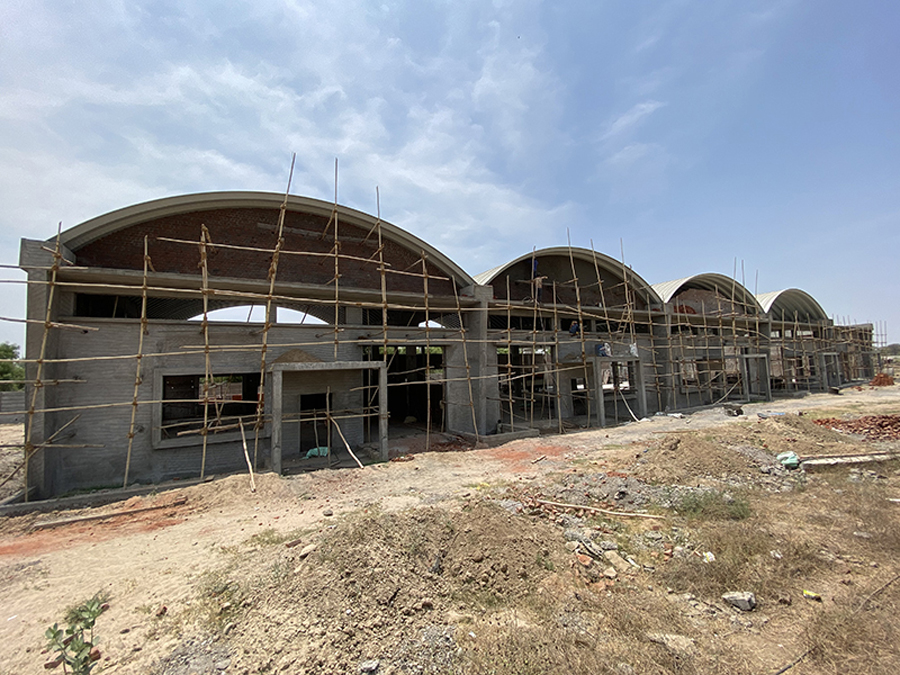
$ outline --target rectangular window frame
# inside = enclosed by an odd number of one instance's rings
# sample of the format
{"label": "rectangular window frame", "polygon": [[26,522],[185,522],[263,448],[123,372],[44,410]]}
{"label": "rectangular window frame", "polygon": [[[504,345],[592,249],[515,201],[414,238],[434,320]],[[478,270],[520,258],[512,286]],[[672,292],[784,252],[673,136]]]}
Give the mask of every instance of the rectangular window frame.
{"label": "rectangular window frame", "polygon": [[[163,418],[164,395],[165,378],[170,377],[182,377],[187,376],[200,377],[201,383],[206,374],[194,368],[159,368],[154,370],[153,381],[152,432],[151,436],[152,448],[158,450],[196,447],[204,442],[200,433],[171,438],[163,438],[162,428],[164,423]],[[216,444],[242,442],[241,430],[236,429],[207,435],[207,444]],[[264,425],[260,432],[260,438],[271,438],[271,424],[267,398],[264,394]],[[214,372],[212,377],[221,377],[231,375],[259,374],[240,371],[241,372]],[[244,432],[249,442],[255,435],[252,425],[244,423]],[[270,387],[268,374],[266,380],[266,391]]]}

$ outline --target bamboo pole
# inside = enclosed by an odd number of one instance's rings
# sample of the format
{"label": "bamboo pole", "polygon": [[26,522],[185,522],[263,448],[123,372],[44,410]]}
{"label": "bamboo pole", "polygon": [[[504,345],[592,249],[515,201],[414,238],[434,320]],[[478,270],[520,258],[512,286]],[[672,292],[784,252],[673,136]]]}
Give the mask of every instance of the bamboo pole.
{"label": "bamboo pole", "polygon": [[[333,424],[352,459],[356,462],[359,468],[364,468],[363,464],[353,452],[342,431],[337,421],[329,415],[329,421]],[[329,452],[330,454],[330,447]]]}
{"label": "bamboo pole", "polygon": [[142,300],[142,307],[139,331],[138,351],[136,359],[136,368],[132,404],[131,416],[128,435],[128,442],[123,483],[123,489],[127,487],[131,462],[134,437],[135,422],[138,405],[139,391],[142,380],[142,366],[144,337],[147,332],[147,277],[150,260],[148,245],[148,237],[144,236]]}
{"label": "bamboo pole", "polygon": [[208,230],[205,225],[201,225],[200,252],[200,262],[202,278],[203,300],[203,312],[202,329],[204,340],[204,356],[205,372],[203,384],[203,414],[202,445],[200,479],[205,477],[206,462],[208,445],[209,421],[209,390],[212,379],[209,345],[208,316],[208,267],[206,245],[210,238]]}
{"label": "bamboo pole", "polygon": [[332,467],[332,442],[333,438],[332,434],[331,415],[331,390],[330,386],[326,388],[326,432],[327,454],[327,465],[330,470]]}
{"label": "bamboo pole", "polygon": [[243,420],[239,417],[239,426],[241,434],[243,452],[248,469],[251,483],[251,492],[256,492],[256,488],[253,467],[249,457],[247,442],[243,424]]}
{"label": "bamboo pole", "polygon": [[[712,373],[712,367],[710,357],[711,352],[710,347],[709,330],[707,320],[707,315],[705,301],[701,299],[701,313],[703,320],[703,331],[705,343],[704,348],[704,362],[706,365],[706,372],[705,376],[708,387],[709,401],[710,405],[714,401],[716,397],[713,390]],[[702,382],[697,383],[702,387]],[[698,371],[698,379],[700,374]]]}
{"label": "bamboo pole", "polygon": [[478,430],[475,407],[470,364],[468,356],[468,348],[466,334],[466,330],[459,304],[459,297],[455,282],[453,285],[454,295],[457,301],[457,312],[464,359],[469,398],[469,404],[472,417],[473,431],[477,444],[481,437]]}
{"label": "bamboo pole", "polygon": [[[554,330],[553,334],[554,342],[553,369],[556,415],[558,423],[558,433],[564,433],[564,428],[561,411],[561,403],[560,382],[559,367],[560,363],[559,356],[559,348],[560,344],[559,337],[559,323],[556,280],[553,280],[553,314]],[[590,417],[588,421],[590,423]]]}
{"label": "bamboo pole", "polygon": [[584,317],[582,309],[581,296],[578,276],[577,275],[569,230],[567,228],[567,241],[569,258],[575,291],[578,322],[578,330],[577,335],[579,339],[581,354],[581,361],[583,370],[585,391],[586,414],[588,422],[588,426],[590,426],[592,392],[589,384],[590,380],[587,361],[584,324]]}
{"label": "bamboo pole", "polygon": [[338,161],[335,157],[334,207],[332,215],[334,223],[334,244],[333,248],[334,258],[334,359],[338,360],[339,345],[340,319],[340,305],[339,298],[340,276],[339,256],[341,244],[339,238],[338,194]]}
{"label": "bamboo pole", "polygon": [[272,257],[268,273],[269,288],[266,303],[265,322],[262,334],[262,343],[260,349],[260,382],[257,397],[257,414],[254,429],[254,449],[253,464],[258,470],[258,457],[260,434],[263,427],[263,423],[265,400],[265,390],[268,341],[268,336],[271,325],[273,292],[276,279],[280,251],[284,242],[283,235],[288,199],[296,157],[296,153],[293,153],[285,195],[280,208],[277,229],[277,241]]}
{"label": "bamboo pole", "polygon": [[423,272],[423,288],[425,303],[425,336],[426,340],[425,351],[425,362],[426,412],[426,451],[430,451],[432,418],[431,405],[431,385],[430,381],[431,369],[431,363],[430,359],[431,351],[431,340],[430,315],[428,305],[429,293],[428,278],[429,280],[426,259],[426,254],[423,249],[421,261]]}
{"label": "bamboo pole", "polygon": [[50,331],[56,280],[60,264],[63,257],[61,253],[61,231],[62,223],[59,222],[55,246],[53,253],[53,263],[51,267],[51,279],[48,287],[44,329],[41,344],[35,380],[32,390],[31,402],[27,415],[25,441],[23,449],[24,455],[24,501],[27,502],[29,497],[29,459],[33,456],[35,451],[32,443],[34,424],[35,407],[37,403],[38,393],[42,387],[41,383],[43,372],[44,360],[47,350],[47,344]]}
{"label": "bamboo pole", "polygon": [[[535,425],[534,415],[535,407],[535,395],[537,371],[537,329],[539,318],[539,303],[537,287],[537,283],[535,281],[535,287],[533,291],[532,316],[531,345],[531,376],[528,401],[529,409],[529,426],[533,428]],[[533,251],[533,260],[534,258],[534,249]],[[534,271],[534,262],[532,268]]]}
{"label": "bamboo pole", "polygon": [[507,342],[507,370],[508,392],[508,403],[510,419],[510,428],[513,433],[515,430],[515,424],[513,374],[512,357],[513,359],[512,334],[512,319],[511,310],[510,279],[508,274],[506,280],[507,300],[506,304],[507,322],[507,328],[506,332]]}

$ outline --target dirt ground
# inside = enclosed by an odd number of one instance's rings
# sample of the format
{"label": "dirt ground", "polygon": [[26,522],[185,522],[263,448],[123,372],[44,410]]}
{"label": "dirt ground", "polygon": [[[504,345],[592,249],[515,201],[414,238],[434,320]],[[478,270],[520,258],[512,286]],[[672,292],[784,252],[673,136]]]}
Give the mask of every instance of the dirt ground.
{"label": "dirt ground", "polygon": [[[102,657],[94,673],[431,673],[773,673],[799,658],[791,673],[899,673],[900,525],[900,461],[789,472],[774,457],[788,449],[803,457],[900,450],[900,440],[869,440],[814,424],[812,419],[900,414],[900,385],[745,406],[743,417],[727,417],[721,408],[607,429],[519,440],[497,448],[414,454],[411,460],[287,477],[259,475],[255,494],[244,474],[91,509],[26,515],[0,520],[0,638],[6,647],[0,674],[46,673],[43,633],[71,607],[101,592],[110,605],[95,625]],[[744,613],[721,599],[728,590],[754,592],[757,606]]]}
{"label": "dirt ground", "polygon": [[14,446],[24,444],[24,430],[22,424],[0,424],[0,482],[11,475],[13,477],[0,486],[0,501],[20,491],[23,487],[21,469],[13,475],[14,471],[22,461],[23,457],[22,450]]}

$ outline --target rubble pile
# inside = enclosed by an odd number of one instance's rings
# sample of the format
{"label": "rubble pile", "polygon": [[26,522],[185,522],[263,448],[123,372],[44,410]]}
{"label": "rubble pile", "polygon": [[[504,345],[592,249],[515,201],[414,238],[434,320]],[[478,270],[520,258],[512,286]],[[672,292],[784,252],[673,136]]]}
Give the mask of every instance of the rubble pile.
{"label": "rubble pile", "polygon": [[878,415],[876,416],[866,416],[851,420],[842,420],[835,418],[825,418],[813,420],[816,425],[840,431],[862,435],[871,440],[900,440],[900,415]]}
{"label": "rubble pile", "polygon": [[870,386],[893,386],[895,383],[893,377],[885,373],[878,373],[869,383]]}

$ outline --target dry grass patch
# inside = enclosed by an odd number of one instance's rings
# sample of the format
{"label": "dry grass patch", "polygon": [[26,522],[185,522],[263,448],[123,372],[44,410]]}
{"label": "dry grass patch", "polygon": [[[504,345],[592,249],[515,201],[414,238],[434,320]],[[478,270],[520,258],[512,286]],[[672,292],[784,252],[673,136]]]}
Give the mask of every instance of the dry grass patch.
{"label": "dry grass patch", "polygon": [[[762,602],[776,600],[779,595],[795,587],[798,580],[807,579],[826,563],[818,556],[815,544],[801,538],[789,539],[776,537],[759,517],[739,522],[708,522],[692,533],[696,553],[674,558],[657,572],[667,585],[680,592],[689,592],[702,597],[717,598],[724,593],[737,590],[754,592]],[[716,558],[709,563],[701,555],[708,551]]]}
{"label": "dry grass patch", "polygon": [[849,672],[866,673],[872,675],[893,675],[898,669],[897,646],[900,636],[900,584],[894,576],[893,581],[889,580],[887,587],[882,586],[859,596],[829,611],[823,613],[807,628],[806,637],[811,647],[807,660],[825,675],[837,675]]}

